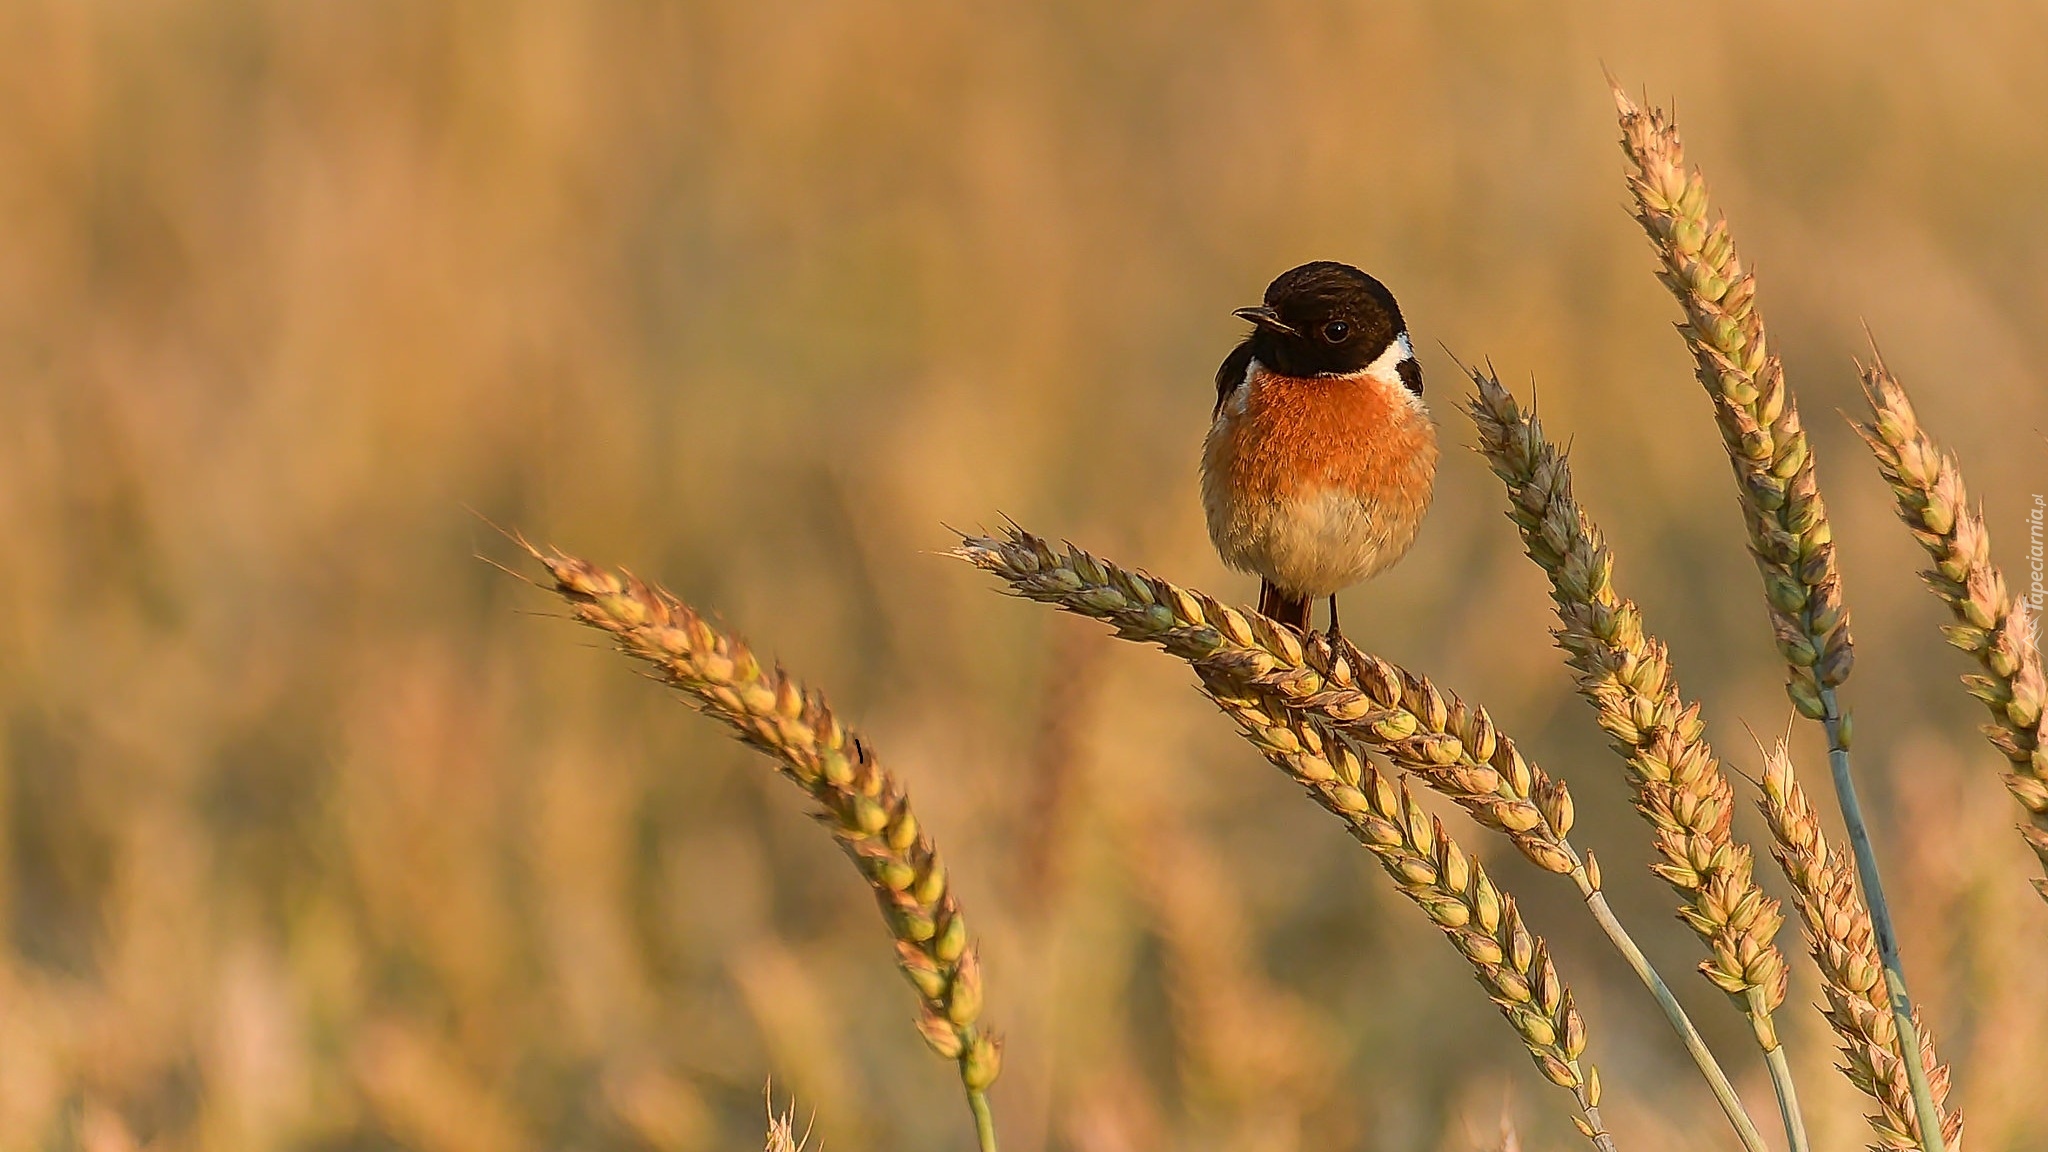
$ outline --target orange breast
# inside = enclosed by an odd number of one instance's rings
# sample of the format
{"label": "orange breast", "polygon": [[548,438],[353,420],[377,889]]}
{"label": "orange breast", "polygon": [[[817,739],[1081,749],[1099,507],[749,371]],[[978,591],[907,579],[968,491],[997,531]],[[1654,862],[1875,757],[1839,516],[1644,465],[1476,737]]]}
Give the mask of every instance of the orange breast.
{"label": "orange breast", "polygon": [[1225,443],[1212,444],[1233,499],[1254,504],[1279,501],[1333,487],[1350,491],[1390,510],[1408,504],[1426,504],[1437,456],[1435,429],[1427,414],[1397,382],[1366,377],[1291,378],[1273,375],[1259,368],[1237,413],[1227,403],[1219,436]]}

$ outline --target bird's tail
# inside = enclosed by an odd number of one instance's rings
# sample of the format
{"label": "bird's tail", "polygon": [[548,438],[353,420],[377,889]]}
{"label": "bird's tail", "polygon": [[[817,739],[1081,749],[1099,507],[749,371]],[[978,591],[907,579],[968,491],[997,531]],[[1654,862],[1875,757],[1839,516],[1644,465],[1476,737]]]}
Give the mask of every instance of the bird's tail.
{"label": "bird's tail", "polygon": [[1282,624],[1292,625],[1305,635],[1309,632],[1311,602],[1309,598],[1293,598],[1268,581],[1262,581],[1259,609],[1261,613]]}

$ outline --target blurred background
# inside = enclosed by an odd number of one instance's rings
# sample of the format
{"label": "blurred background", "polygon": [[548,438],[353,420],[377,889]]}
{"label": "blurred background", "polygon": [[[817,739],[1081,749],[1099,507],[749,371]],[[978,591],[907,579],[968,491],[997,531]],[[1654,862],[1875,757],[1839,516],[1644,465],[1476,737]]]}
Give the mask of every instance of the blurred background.
{"label": "blurred background", "polygon": [[[478,555],[515,556],[472,512],[661,581],[825,688],[909,783],[983,943],[991,1020],[1010,1040],[994,1107],[1013,1151],[1498,1149],[1505,1116],[1529,1149],[1578,1147],[1561,1106],[1448,948],[1332,822],[1233,737],[1175,661],[994,593],[989,579],[941,555],[953,526],[1019,521],[1241,602],[1256,589],[1215,561],[1200,524],[1194,472],[1217,365],[1270,277],[1313,257],[1360,263],[1395,288],[1412,322],[1447,450],[1435,512],[1406,564],[1345,601],[1352,636],[1487,705],[1530,755],[1570,782],[1611,890],[1766,1120],[1771,1098],[1742,1021],[1702,979],[1606,748],[1547,641],[1548,601],[1471,441],[1451,352],[1495,364],[1573,445],[1581,493],[1735,772],[1789,717],[1718,439],[1626,199],[1602,66],[1678,115],[1746,254],[1816,442],[1858,630],[1858,748],[1911,967],[1979,1151],[2042,1147],[2048,924],[2008,800],[1884,487],[1844,424],[1866,321],[1982,498],[2006,570],[2024,582],[2027,508],[2048,486],[2047,10],[2035,3],[1220,3],[418,0],[10,0],[0,10],[0,1147],[704,1151],[759,1147],[767,1082],[832,1152],[966,1147],[971,1133],[952,1072],[924,1050],[872,902],[787,784]],[[1726,1149],[1732,1141],[1664,1026],[1562,886],[1459,822],[1549,939],[1584,1008],[1623,1148]],[[1800,963],[1784,1021],[1820,1149],[1867,1142]],[[1811,733],[1799,733],[1809,783],[1825,776]]]}

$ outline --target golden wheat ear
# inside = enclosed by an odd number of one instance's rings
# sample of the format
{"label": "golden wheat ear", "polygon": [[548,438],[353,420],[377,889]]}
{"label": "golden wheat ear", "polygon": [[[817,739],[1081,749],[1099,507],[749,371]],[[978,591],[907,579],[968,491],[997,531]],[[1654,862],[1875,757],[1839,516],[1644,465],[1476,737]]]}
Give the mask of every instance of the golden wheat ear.
{"label": "golden wheat ear", "polygon": [[[2033,611],[2027,599],[2011,597],[2002,574],[1990,556],[1990,536],[1979,507],[1973,507],[1957,461],[1924,431],[1904,389],[1879,358],[1861,369],[1872,419],[1856,426],[1895,495],[1898,514],[1931,558],[1932,566],[1922,574],[1932,592],[1949,607],[1954,622],[1942,628],[1950,643],[1975,657],[1983,672],[1963,677],[1969,692],[1989,708],[1992,720],[1982,730],[2009,762],[2005,782],[2027,816],[2019,831],[2044,865],[2048,867],[2048,722],[2044,722],[2044,700],[2048,700],[2048,682],[2044,682]],[[2048,879],[2035,879],[2036,889],[2048,900]]]}
{"label": "golden wheat ear", "polygon": [[916,818],[902,784],[883,768],[870,745],[839,721],[822,698],[779,668],[765,668],[741,640],[718,629],[676,598],[625,573],[609,571],[559,551],[544,552],[518,541],[553,578],[553,590],[571,605],[575,619],[610,636],[621,652],[652,667],[656,675],[702,712],[726,724],[737,738],[775,758],[779,771],[815,801],[818,817],[870,885],[896,944],[897,960],[921,1000],[918,1029],[935,1053],[956,1064],[974,1116],[982,1152],[995,1152],[995,1133],[985,1094],[1000,1069],[1001,1041],[979,1024],[984,985],[975,947],[934,844]]}
{"label": "golden wheat ear", "polygon": [[[1880,1107],[1867,1118],[1885,1150],[1923,1149],[1910,1078],[1884,983],[1882,964],[1868,911],[1856,894],[1854,870],[1842,853],[1830,849],[1817,815],[1798,782],[1785,744],[1781,740],[1766,754],[1760,806],[1776,842],[1773,852],[1791,885],[1811,955],[1819,968],[1826,1004],[1823,1013],[1839,1038],[1845,1076]],[[1939,1062],[1930,1032],[1919,1030],[1919,1065],[1927,1081],[1946,1146],[1957,1148],[1962,1128],[1962,1114],[1944,1112],[1950,1079],[1948,1069]]]}
{"label": "golden wheat ear", "polygon": [[1614,558],[1597,528],[1575,502],[1569,465],[1563,453],[1546,438],[1536,414],[1524,412],[1492,373],[1468,370],[1476,390],[1467,405],[1478,429],[1478,450],[1508,489],[1510,511],[1529,556],[1548,575],[1559,623],[1554,635],[1575,674],[1576,685],[1625,763],[1634,808],[1651,826],[1658,862],[1650,866],[1682,899],[1679,917],[1709,949],[1700,972],[1736,1001],[1764,1052],[1791,1147],[1798,1152],[1808,1147],[1803,1115],[1773,1016],[1785,998],[1788,972],[1774,939],[1784,920],[1779,907],[1754,881],[1751,852],[1732,837],[1733,788],[1707,740],[1699,706],[1682,699],[1664,644],[1646,632],[1638,606],[1613,589]]}

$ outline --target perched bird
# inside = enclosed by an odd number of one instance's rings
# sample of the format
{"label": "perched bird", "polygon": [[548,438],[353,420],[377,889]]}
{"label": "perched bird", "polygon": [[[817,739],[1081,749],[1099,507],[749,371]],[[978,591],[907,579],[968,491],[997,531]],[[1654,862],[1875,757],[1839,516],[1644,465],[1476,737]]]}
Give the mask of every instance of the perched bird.
{"label": "perched bird", "polygon": [[1408,552],[1430,503],[1438,455],[1436,431],[1422,398],[1422,374],[1394,296],[1375,278],[1342,262],[1318,261],[1292,269],[1271,282],[1262,305],[1234,312],[1255,327],[1224,361],[1216,376],[1217,399],[1202,461],[1202,495],[1210,537],[1227,566],[1262,577],[1260,612],[1307,632],[1312,600],[1329,596],[1331,633],[1338,632],[1336,592],[1385,570]]}

